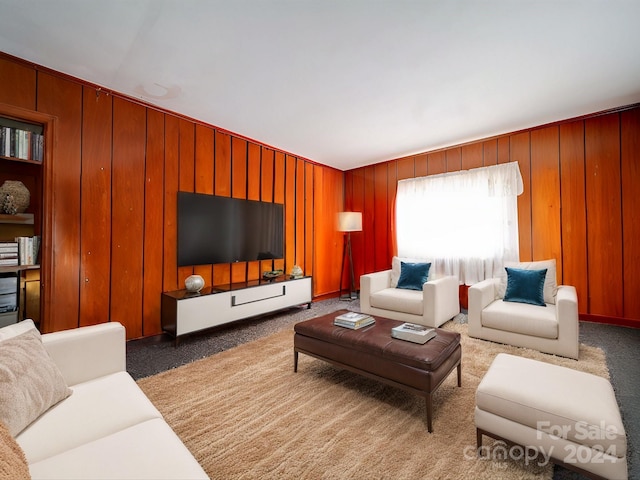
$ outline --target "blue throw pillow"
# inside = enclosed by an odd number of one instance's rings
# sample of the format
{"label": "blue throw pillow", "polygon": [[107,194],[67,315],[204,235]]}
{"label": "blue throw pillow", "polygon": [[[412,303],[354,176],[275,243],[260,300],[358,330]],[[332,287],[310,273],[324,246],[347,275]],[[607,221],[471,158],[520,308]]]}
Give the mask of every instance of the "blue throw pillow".
{"label": "blue throw pillow", "polygon": [[524,303],[540,306],[547,306],[544,302],[544,286],[547,269],[537,270],[526,270],[506,267],[507,277],[507,286],[504,301]]}
{"label": "blue throw pillow", "polygon": [[423,285],[427,280],[431,263],[409,263],[401,262],[401,273],[397,284],[397,288],[416,290],[423,290]]}

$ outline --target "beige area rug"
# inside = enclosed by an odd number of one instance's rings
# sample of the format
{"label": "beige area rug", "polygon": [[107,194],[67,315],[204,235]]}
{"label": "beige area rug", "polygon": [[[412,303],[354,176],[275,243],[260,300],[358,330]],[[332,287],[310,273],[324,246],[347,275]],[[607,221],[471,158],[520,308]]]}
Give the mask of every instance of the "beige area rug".
{"label": "beige area rug", "polygon": [[[342,370],[309,356],[300,354],[298,373],[293,373],[293,330],[287,330],[166,372],[139,380],[139,384],[212,479],[551,479],[552,465],[538,466],[542,460],[491,460],[475,458],[474,392],[495,355],[505,352],[558,364],[608,377],[604,352],[598,348],[581,345],[579,361],[469,338],[466,326],[448,322],[444,327],[462,333],[462,388],[457,387],[455,369],[434,395],[434,433],[428,434],[426,427],[425,399]],[[519,457],[521,450],[509,450],[509,457]],[[491,440],[485,437],[484,446],[492,446]]]}

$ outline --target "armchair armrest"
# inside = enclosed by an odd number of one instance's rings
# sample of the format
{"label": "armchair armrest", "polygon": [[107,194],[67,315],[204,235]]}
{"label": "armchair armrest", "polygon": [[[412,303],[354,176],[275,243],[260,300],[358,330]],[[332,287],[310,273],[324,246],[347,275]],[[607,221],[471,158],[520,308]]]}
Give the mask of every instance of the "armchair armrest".
{"label": "armchair armrest", "polygon": [[423,283],[423,298],[424,314],[427,325],[439,326],[448,320],[454,317],[460,312],[459,291],[459,279],[455,276],[446,276]]}
{"label": "armchair armrest", "polygon": [[578,311],[577,310],[577,292],[574,286],[560,285],[558,287],[556,299],[556,304],[558,311],[564,313],[564,316],[574,317],[574,313],[577,318]]}
{"label": "armchair armrest", "polygon": [[499,285],[500,279],[498,278],[489,278],[470,286],[468,290],[468,319],[470,335],[474,329],[481,327],[481,314],[483,309],[493,302],[496,298],[496,291]]}
{"label": "armchair armrest", "polygon": [[391,275],[391,270],[387,270],[366,274],[360,276],[360,299],[361,309],[367,309],[365,311],[369,311],[370,307],[370,296],[371,294],[390,287]]}
{"label": "armchair armrest", "polygon": [[51,333],[42,335],[42,342],[49,354],[60,370],[67,384],[71,386],[88,380],[121,371],[126,371],[126,342],[125,329],[120,323],[112,322]]}
{"label": "armchair armrest", "polygon": [[558,321],[558,339],[568,349],[566,355],[577,359],[579,348],[579,318],[577,292],[574,286],[560,285],[558,287],[556,299],[556,317]]}
{"label": "armchair armrest", "polygon": [[386,271],[381,271],[362,275],[360,278],[361,285],[361,291],[363,288],[362,282],[365,283],[369,293],[373,293],[390,287],[391,275],[391,270],[384,270]]}

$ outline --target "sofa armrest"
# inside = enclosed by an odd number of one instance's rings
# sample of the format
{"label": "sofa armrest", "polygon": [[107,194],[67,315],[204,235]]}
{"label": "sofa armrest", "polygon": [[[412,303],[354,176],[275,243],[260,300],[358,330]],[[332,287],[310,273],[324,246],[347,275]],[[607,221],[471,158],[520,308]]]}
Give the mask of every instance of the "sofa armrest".
{"label": "sofa armrest", "polygon": [[577,292],[574,286],[560,285],[558,287],[556,299],[556,315],[558,322],[558,339],[565,346],[566,356],[578,359],[579,343],[579,318]]}
{"label": "sofa armrest", "polygon": [[499,285],[500,279],[498,278],[489,278],[470,286],[468,290],[468,319],[470,334],[476,329],[481,328],[481,316],[482,310],[492,303],[496,298],[496,291]]}
{"label": "sofa armrest", "polygon": [[423,283],[423,302],[425,319],[427,324],[437,327],[454,317],[460,312],[459,289],[459,279],[455,276],[446,276]]}
{"label": "sofa armrest", "polygon": [[366,274],[360,276],[360,307],[363,312],[370,312],[370,295],[386,288],[390,288],[391,270],[386,270],[377,272]]}
{"label": "sofa armrest", "polygon": [[42,341],[49,354],[60,370],[66,382],[70,386],[89,380],[120,371],[126,371],[126,342],[125,329],[120,323],[112,322],[56,332],[42,335]]}
{"label": "sofa armrest", "polygon": [[363,286],[362,287],[363,280],[366,285],[367,283],[366,289],[367,287],[369,293],[374,293],[384,289],[390,287],[391,277],[391,270],[384,270],[386,271],[381,271],[362,275],[360,278],[360,286],[362,292]]}

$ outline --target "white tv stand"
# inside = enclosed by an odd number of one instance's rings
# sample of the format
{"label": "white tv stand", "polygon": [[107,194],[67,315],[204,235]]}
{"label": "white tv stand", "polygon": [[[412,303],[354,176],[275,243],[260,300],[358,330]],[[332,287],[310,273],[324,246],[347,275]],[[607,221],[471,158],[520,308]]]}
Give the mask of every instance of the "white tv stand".
{"label": "white tv stand", "polygon": [[307,303],[311,309],[312,295],[312,286],[311,277],[292,279],[282,277],[274,280],[258,280],[229,285],[205,288],[198,293],[194,293],[183,290],[164,292],[162,298],[161,324],[164,331],[175,337],[177,343],[180,336],[227,323]]}

